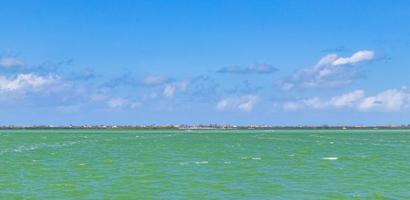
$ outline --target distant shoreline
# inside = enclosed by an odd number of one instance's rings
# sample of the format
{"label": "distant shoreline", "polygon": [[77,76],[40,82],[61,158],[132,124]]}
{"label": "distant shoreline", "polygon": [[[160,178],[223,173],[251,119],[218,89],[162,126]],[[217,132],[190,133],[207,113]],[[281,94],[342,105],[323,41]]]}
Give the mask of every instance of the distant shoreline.
{"label": "distant shoreline", "polygon": [[0,126],[0,130],[45,130],[49,129],[68,130],[96,130],[94,129],[103,130],[360,130],[397,129],[410,129],[410,125],[390,126],[265,126],[267,125],[259,126],[245,126],[223,125],[204,125],[192,126],[180,125],[158,126],[153,125],[151,126],[105,126],[107,125],[91,126],[86,125],[84,126]]}

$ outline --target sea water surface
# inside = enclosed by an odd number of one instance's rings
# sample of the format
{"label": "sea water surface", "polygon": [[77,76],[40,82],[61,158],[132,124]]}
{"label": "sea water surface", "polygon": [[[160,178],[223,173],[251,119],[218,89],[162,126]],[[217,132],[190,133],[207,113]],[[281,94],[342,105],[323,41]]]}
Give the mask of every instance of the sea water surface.
{"label": "sea water surface", "polygon": [[0,135],[0,199],[410,199],[410,130],[250,130],[232,131],[223,130],[201,131],[163,130],[154,131],[146,130],[119,131],[111,130],[1,130]]}

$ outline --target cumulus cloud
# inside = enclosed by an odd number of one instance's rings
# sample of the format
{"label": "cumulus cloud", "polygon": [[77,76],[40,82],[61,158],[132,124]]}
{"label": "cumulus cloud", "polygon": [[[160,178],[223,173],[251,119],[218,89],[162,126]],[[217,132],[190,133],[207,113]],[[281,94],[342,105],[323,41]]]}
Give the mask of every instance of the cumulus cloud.
{"label": "cumulus cloud", "polygon": [[15,56],[0,56],[0,101],[7,103],[15,103],[26,102],[41,106],[55,106],[56,110],[67,111],[89,103],[95,106],[97,102],[105,103],[108,96],[103,99],[94,98],[93,94],[97,91],[91,84],[84,84],[77,81],[80,80],[86,80],[95,77],[93,69],[86,69],[82,74],[65,70],[62,66],[70,64],[71,60],[56,62],[45,62],[39,65],[35,65],[28,63],[24,63]]}
{"label": "cumulus cloud", "polygon": [[366,96],[363,90],[356,90],[352,92],[338,96],[333,97],[328,100],[323,100],[317,97],[287,102],[283,103],[283,108],[289,111],[293,111],[305,108],[314,109],[318,109],[331,108],[335,109],[348,108],[352,108],[362,112],[371,111],[378,111],[395,112],[400,111],[409,107],[410,105],[410,91],[405,87],[398,89],[391,89],[383,91],[375,95],[371,96]]}
{"label": "cumulus cloud", "polygon": [[358,109],[362,111],[376,110],[395,111],[399,111],[410,106],[410,91],[406,88],[404,87],[400,89],[390,89],[382,92],[374,96],[370,96],[363,99],[358,105]]}
{"label": "cumulus cloud", "polygon": [[59,76],[50,74],[46,76],[42,76],[30,73],[26,74],[19,74],[15,76],[9,77],[4,76],[0,76],[0,91],[3,92],[30,91],[28,90],[34,91],[38,91],[38,90],[46,87],[47,86],[51,86],[60,81],[61,79]]}
{"label": "cumulus cloud", "polygon": [[373,60],[375,57],[375,55],[373,51],[366,50],[362,50],[355,53],[350,57],[342,57],[338,58],[332,62],[332,65],[342,65],[351,64],[355,64],[359,62]]}
{"label": "cumulus cloud", "polygon": [[0,60],[0,66],[6,68],[19,67],[24,65],[24,63],[20,60],[18,58],[12,57],[1,57]]}
{"label": "cumulus cloud", "polygon": [[259,98],[258,96],[254,95],[244,95],[246,96],[234,97],[226,98],[221,100],[217,103],[216,108],[219,110],[233,109],[237,109],[241,111],[248,112],[252,111],[257,102]]}
{"label": "cumulus cloud", "polygon": [[355,105],[355,103],[356,103],[364,97],[364,91],[362,90],[355,90],[355,91],[345,94],[331,98],[331,99],[329,102],[330,105],[337,108],[346,107],[351,107]]}
{"label": "cumulus cloud", "polygon": [[221,73],[241,74],[269,74],[277,71],[279,70],[275,67],[271,65],[267,64],[257,64],[246,67],[234,66],[221,68],[221,69],[216,72]]}
{"label": "cumulus cloud", "polygon": [[166,97],[170,98],[174,96],[176,92],[183,91],[185,91],[188,86],[190,83],[191,82],[184,80],[186,81],[181,81],[168,84],[165,85],[163,91],[163,95]]}
{"label": "cumulus cloud", "polygon": [[293,88],[328,88],[337,87],[350,84],[351,83],[360,76],[360,69],[355,65],[361,62],[368,61],[375,59],[375,52],[367,50],[363,50],[355,53],[349,57],[339,57],[335,54],[331,54],[327,55],[320,59],[316,65],[312,67],[296,71],[293,76],[289,78],[281,83],[281,88],[284,90],[289,90]]}
{"label": "cumulus cloud", "polygon": [[168,84],[170,85],[166,85],[163,91],[163,95],[167,97],[173,97],[176,90],[176,86],[174,85]]}

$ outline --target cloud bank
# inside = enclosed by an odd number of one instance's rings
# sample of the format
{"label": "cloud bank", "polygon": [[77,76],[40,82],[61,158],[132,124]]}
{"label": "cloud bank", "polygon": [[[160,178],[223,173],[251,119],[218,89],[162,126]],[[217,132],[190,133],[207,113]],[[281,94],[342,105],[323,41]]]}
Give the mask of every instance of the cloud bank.
{"label": "cloud bank", "polygon": [[289,90],[295,88],[330,88],[337,87],[350,84],[351,83],[360,76],[360,68],[354,65],[362,62],[374,60],[375,58],[375,52],[368,50],[362,50],[358,51],[349,57],[339,57],[335,54],[331,54],[327,55],[320,59],[316,65],[312,67],[296,71],[291,77],[281,83],[281,88],[284,90]]}
{"label": "cloud bank", "polygon": [[407,87],[403,87],[399,89],[389,89],[372,96],[366,96],[364,90],[358,90],[338,96],[333,97],[327,100],[323,100],[320,98],[316,97],[294,101],[285,102],[283,105],[284,110],[293,111],[303,109],[323,109],[327,108],[334,109],[349,108],[354,109],[361,112],[374,111],[393,112],[397,112],[402,111],[410,107],[410,91]]}
{"label": "cloud bank", "polygon": [[9,77],[4,76],[0,76],[0,91],[3,92],[18,92],[25,91],[23,92],[32,91],[37,91],[41,89],[45,89],[45,87],[49,87],[60,82],[61,78],[60,76],[54,75],[51,74],[46,76],[42,76],[30,73],[26,74],[19,74],[15,76]]}

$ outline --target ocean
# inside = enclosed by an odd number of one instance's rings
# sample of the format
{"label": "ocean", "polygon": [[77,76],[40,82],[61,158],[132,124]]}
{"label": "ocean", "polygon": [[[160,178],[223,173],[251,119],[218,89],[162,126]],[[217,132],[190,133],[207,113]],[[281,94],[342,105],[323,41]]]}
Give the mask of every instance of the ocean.
{"label": "ocean", "polygon": [[410,130],[195,130],[191,131],[177,130],[0,130],[0,199],[253,199],[410,199]]}

